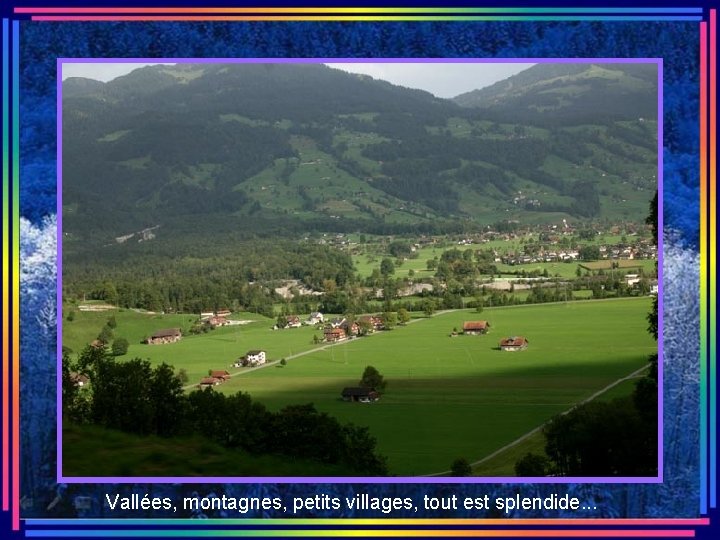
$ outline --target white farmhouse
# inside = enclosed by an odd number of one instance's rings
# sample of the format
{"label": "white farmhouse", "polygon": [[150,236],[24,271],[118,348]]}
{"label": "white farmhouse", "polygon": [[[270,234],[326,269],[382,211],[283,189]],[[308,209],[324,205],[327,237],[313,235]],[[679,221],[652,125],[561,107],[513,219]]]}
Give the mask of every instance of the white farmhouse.
{"label": "white farmhouse", "polygon": [[318,312],[312,312],[309,316],[308,320],[308,324],[313,325],[324,322],[324,317],[322,313]]}
{"label": "white farmhouse", "polygon": [[261,365],[266,363],[266,355],[265,351],[259,350],[251,350],[246,353],[245,358],[246,365],[254,366]]}

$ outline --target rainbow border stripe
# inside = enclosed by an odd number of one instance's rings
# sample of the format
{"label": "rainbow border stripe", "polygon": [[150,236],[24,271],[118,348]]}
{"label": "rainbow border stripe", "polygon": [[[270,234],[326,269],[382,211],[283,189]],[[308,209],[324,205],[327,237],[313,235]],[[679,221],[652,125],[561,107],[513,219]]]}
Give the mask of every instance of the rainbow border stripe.
{"label": "rainbow border stripe", "polygon": [[19,382],[19,220],[19,22],[3,19],[2,58],[2,109],[3,113],[2,134],[3,165],[2,172],[2,210],[3,214],[2,233],[3,242],[2,255],[3,346],[2,423],[3,456],[2,461],[2,509],[10,512],[13,530],[20,526],[19,502],[19,463],[20,449],[19,438],[20,426],[19,405],[20,401]]}
{"label": "rainbow border stripe", "polygon": [[[601,537],[695,537],[694,527],[709,526],[709,518],[689,519],[391,519],[352,519],[215,519],[211,520],[181,519],[176,520],[148,519],[34,520],[27,520],[26,537],[74,538],[79,537],[132,537],[137,535],[170,538],[199,537],[239,537],[252,538],[283,537],[309,538],[326,537],[395,537],[399,538],[420,537]],[[132,530],[105,528],[114,526],[132,526]],[[170,525],[183,529],[171,529],[159,528]]]}
{"label": "rainbow border stripe", "polygon": [[[717,454],[716,321],[716,135],[716,60],[716,10],[709,10],[709,24],[703,18],[703,8],[693,7],[624,8],[587,7],[571,8],[321,8],[50,8],[16,7],[14,12],[18,19],[3,19],[2,30],[2,121],[3,289],[2,480],[2,511],[10,511],[12,528],[20,529],[19,470],[19,98],[19,20],[52,21],[143,21],[158,20],[213,21],[468,21],[700,21],[701,51],[701,138],[700,159],[701,181],[701,268],[701,455],[701,514],[717,506],[716,463]],[[597,537],[620,536],[649,537],[691,537],[695,535],[694,527],[710,525],[709,518],[687,520],[605,520],[395,520],[391,519],[251,520],[214,520],[210,523],[191,520],[27,520],[26,535],[36,537],[186,537],[190,536],[295,537],[395,537],[460,536]],[[502,525],[533,527],[566,527],[570,528],[500,529],[476,528]],[[196,528],[197,525],[253,527],[241,530]],[[194,526],[189,530],[145,528],[169,525]],[[137,529],[123,530],[104,529],[106,525],[135,525]],[[295,530],[275,527],[298,525],[324,528]],[[383,528],[343,529],[353,525]],[[448,529],[423,528],[436,526],[465,527]],[[388,526],[416,527],[412,529],[387,529]],[[581,527],[621,527],[631,528],[582,528]]]}
{"label": "rainbow border stripe", "polygon": [[710,40],[709,63],[710,95],[709,105],[710,133],[709,147],[710,161],[709,180],[710,218],[709,231],[710,237],[709,248],[709,324],[710,330],[709,345],[710,415],[710,508],[716,508],[717,504],[717,369],[716,365],[717,339],[716,301],[717,291],[717,226],[716,213],[717,191],[716,187],[717,173],[716,163],[717,159],[717,59],[716,10],[712,9],[710,13]]}
{"label": "rainbow border stripe", "polygon": [[639,7],[633,8],[587,7],[378,7],[169,7],[16,7],[14,13],[28,15],[35,21],[293,21],[353,22],[414,21],[436,22],[441,21],[616,21],[701,21],[703,9],[699,7]]}
{"label": "rainbow border stripe", "polygon": [[[9,19],[3,19],[2,24],[3,31],[2,40],[2,205],[2,215],[8,217],[3,219],[2,234],[2,288],[3,308],[2,333],[3,337],[9,336],[9,285],[10,281],[9,272],[10,257],[9,252],[9,167],[10,163],[9,148],[9,57]],[[2,367],[3,371],[2,380],[2,440],[3,446],[2,469],[2,511],[9,511],[9,485],[8,481],[10,474],[9,457],[6,450],[10,446],[9,431],[10,408],[9,403],[9,384],[10,378],[9,343],[8,339],[3,339],[2,350]]]}
{"label": "rainbow border stripe", "polygon": [[717,419],[716,314],[717,239],[716,232],[717,223],[715,214],[717,193],[716,186],[717,175],[716,158],[716,117],[717,107],[716,64],[717,56],[716,9],[710,11],[709,22],[700,22],[700,200],[700,358],[700,423],[700,512],[706,514],[709,508],[717,508],[716,462],[717,458]]}

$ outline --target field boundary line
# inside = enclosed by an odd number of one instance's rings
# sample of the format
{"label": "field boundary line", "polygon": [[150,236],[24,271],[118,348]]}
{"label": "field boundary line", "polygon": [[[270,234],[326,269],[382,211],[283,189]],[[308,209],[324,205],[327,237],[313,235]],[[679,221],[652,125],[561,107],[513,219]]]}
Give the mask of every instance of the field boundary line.
{"label": "field boundary line", "polygon": [[[615,381],[594,393],[587,398],[575,404],[567,410],[558,414],[561,416],[567,415],[579,406],[583,405],[595,399],[609,390],[626,381],[638,377],[640,373],[647,370],[650,366],[646,365],[626,376]],[[471,463],[470,466],[474,467],[486,462],[518,444],[540,431],[544,426],[548,424],[550,420],[542,424],[481,459]],[[452,471],[448,470],[441,472],[421,475],[419,476],[430,477],[449,475]]]}

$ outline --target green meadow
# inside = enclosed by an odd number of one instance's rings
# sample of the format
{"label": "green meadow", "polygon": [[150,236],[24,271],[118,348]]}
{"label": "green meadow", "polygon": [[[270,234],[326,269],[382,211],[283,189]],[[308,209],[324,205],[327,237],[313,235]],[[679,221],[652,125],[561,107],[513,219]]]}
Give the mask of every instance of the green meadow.
{"label": "green meadow", "polygon": [[[646,332],[646,314],[651,306],[648,298],[485,309],[481,316],[468,310],[449,312],[387,332],[341,344],[291,360],[285,367],[269,367],[237,376],[218,388],[223,392],[245,391],[274,410],[292,403],[311,403],[343,421],[368,426],[378,441],[379,452],[387,456],[392,474],[419,475],[445,471],[458,456],[475,462],[613,382],[644,366],[657,345]],[[374,365],[389,382],[380,402],[369,404],[344,403],[339,397],[343,387],[356,385],[365,366]],[[448,337],[453,328],[461,328],[463,321],[480,318],[491,321],[490,335]],[[529,349],[519,352],[497,351],[499,338],[521,334],[529,340]]]}
{"label": "green meadow", "polygon": [[[518,443],[477,465],[473,466],[473,476],[506,477],[516,476],[515,469],[515,463],[528,453],[532,453],[545,456],[545,447],[546,441],[543,433],[538,431]],[[637,382],[646,372],[642,372],[636,376],[621,382],[594,398],[595,401],[610,401],[617,398],[628,396],[632,393]]]}
{"label": "green meadow", "polygon": [[[650,297],[489,308],[479,315],[472,310],[457,310],[415,320],[408,325],[316,350],[289,360],[284,368],[277,364],[254,370],[229,368],[234,377],[216,389],[222,393],[246,392],[274,411],[288,404],[313,403],[317,408],[347,422],[369,427],[380,453],[388,457],[391,475],[419,475],[443,472],[460,456],[474,463],[617,380],[646,365],[648,356],[657,346],[646,330]],[[147,358],[154,364],[164,362],[186,370],[192,383],[197,381],[211,369],[227,369],[235,358],[254,348],[265,349],[271,361],[319,348],[312,344],[313,335],[322,333],[310,327],[272,331],[273,321],[250,313],[235,316],[255,320],[243,326],[224,327],[199,336],[187,336],[175,344],[150,346],[139,343],[142,337],[160,328],[189,325],[188,315],[150,315],[118,310],[101,313],[76,312],[73,322],[64,321],[64,344],[77,351],[95,336],[109,315],[114,312],[118,323],[115,333],[132,341],[127,357]],[[365,366],[374,365],[389,381],[380,401],[368,404],[342,402],[340,393],[344,387],[357,385]],[[454,328],[461,329],[464,320],[488,320],[492,326],[489,335],[449,337]],[[519,335],[529,339],[529,349],[519,352],[502,352],[497,347],[500,338]],[[491,467],[479,467],[476,473],[484,475],[496,470],[511,470],[515,459],[512,452],[497,457]],[[631,392],[631,384],[611,391],[618,395]]]}
{"label": "green meadow", "polygon": [[[231,318],[251,322],[241,325],[221,327],[204,334],[191,335],[186,332],[197,319],[198,315],[165,315],[140,313],[129,310],[113,310],[104,312],[76,312],[73,321],[63,320],[63,345],[78,353],[97,336],[100,330],[111,315],[115,316],[117,323],[114,333],[115,337],[125,337],[130,343],[127,355],[119,358],[132,358],[137,357],[150,360],[154,364],[167,363],[177,370],[185,369],[191,383],[196,383],[211,370],[226,369],[231,372],[241,371],[230,366],[236,359],[252,349],[262,349],[266,351],[269,360],[277,360],[313,348],[313,335],[322,338],[322,331],[309,327],[272,331],[275,321],[254,313],[237,313]],[[180,342],[164,345],[148,345],[141,342],[144,338],[158,330],[173,327],[180,327],[184,335]]]}

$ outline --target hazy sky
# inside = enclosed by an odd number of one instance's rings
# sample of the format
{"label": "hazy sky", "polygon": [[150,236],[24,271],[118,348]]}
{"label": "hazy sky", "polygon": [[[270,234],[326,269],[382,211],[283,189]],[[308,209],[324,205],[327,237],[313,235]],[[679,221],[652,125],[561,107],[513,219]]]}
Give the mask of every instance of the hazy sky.
{"label": "hazy sky", "polygon": [[[385,63],[349,63],[327,64],[332,67],[351,72],[367,74],[377,79],[382,79],[397,85],[426,90],[439,97],[448,98],[495,83],[534,65],[525,63]],[[70,63],[64,62],[62,68],[62,79],[70,77],[86,77],[106,82],[140,67],[158,63]]]}

